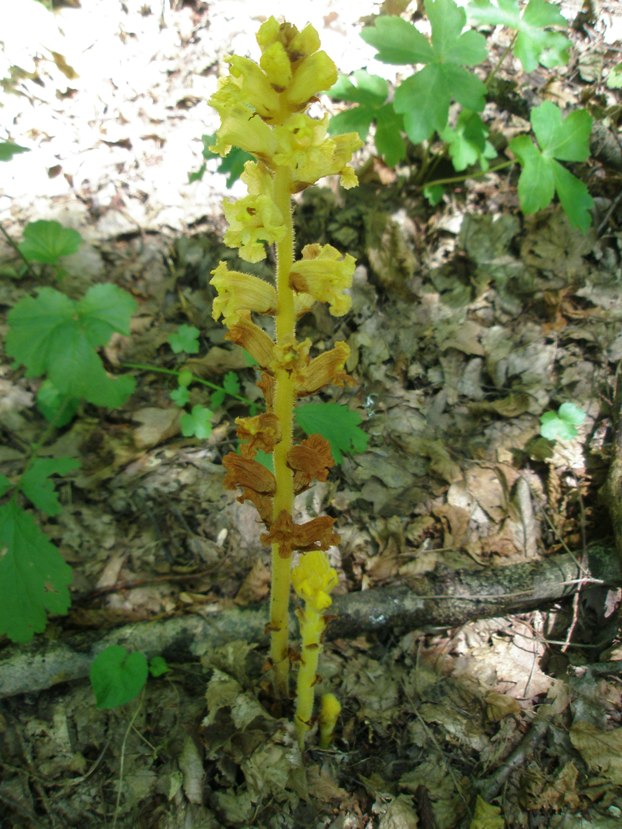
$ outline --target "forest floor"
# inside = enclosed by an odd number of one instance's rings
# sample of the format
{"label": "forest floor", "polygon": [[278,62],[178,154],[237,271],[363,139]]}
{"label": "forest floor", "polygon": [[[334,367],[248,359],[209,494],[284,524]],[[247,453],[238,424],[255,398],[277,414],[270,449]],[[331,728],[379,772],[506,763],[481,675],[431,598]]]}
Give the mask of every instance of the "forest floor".
{"label": "forest floor", "polygon": [[[122,408],[109,411],[84,405],[73,422],[51,436],[42,454],[80,458],[80,467],[61,487],[62,512],[42,525],[74,571],[70,614],[54,618],[32,647],[0,643],[0,827],[213,827],[395,829],[618,827],[622,824],[622,645],[619,634],[620,580],[585,578],[522,611],[518,594],[497,596],[503,614],[468,612],[448,626],[442,609],[456,594],[427,596],[430,620],[409,624],[390,614],[330,638],[321,662],[321,688],[337,693],[344,708],[333,748],[299,754],[288,712],[271,708],[266,690],[264,620],[270,580],[268,549],[260,545],[255,510],[223,489],[222,456],[235,445],[234,419],[248,408],[230,397],[217,409],[212,434],[205,440],[181,436],[180,411],[168,398],[181,367],[216,385],[235,371],[244,398],[259,400],[256,375],[211,316],[210,271],[232,252],[223,246],[222,196],[235,195],[211,162],[202,180],[189,184],[187,174],[201,166],[202,135],[214,132],[217,118],[207,104],[227,53],[255,55],[254,33],[263,15],[280,14],[284,3],[223,0],[176,3],[84,0],[8,30],[2,59],[27,71],[2,98],[7,138],[32,149],[3,165],[0,225],[16,241],[28,221],[53,218],[80,231],[85,244],[64,262],[63,291],[77,298],[94,282],[114,282],[139,302],[130,337],[116,337],[104,353],[110,372],[132,371],[137,390]],[[592,229],[580,234],[556,206],[528,218],[519,213],[515,172],[470,179],[432,208],[405,169],[399,175],[368,155],[360,154],[360,187],[345,194],[329,183],[302,196],[296,206],[297,243],[329,242],[357,257],[352,312],[337,324],[321,310],[302,319],[299,330],[316,344],[347,340],[356,386],[326,396],[359,412],[369,441],[364,452],[346,454],[330,478],[299,499],[300,516],[334,515],[342,543],[329,554],[339,573],[337,608],[353,594],[373,591],[383,615],[397,587],[417,592],[426,577],[482,574],[493,586],[504,568],[537,568],[566,555],[585,573],[591,549],[605,550],[616,573],[622,557],[602,494],[611,462],[616,421],[616,370],[622,355],[622,210],[619,200],[621,170],[593,161],[580,168],[595,200]],[[531,105],[547,97],[566,107],[599,106],[618,142],[619,108],[601,78],[619,59],[620,11],[612,0],[571,32],[575,49],[569,66],[522,76],[511,60],[504,73]],[[167,657],[169,673],[149,681],[140,698],[116,710],[98,710],[86,673],[104,638]],[[38,384],[3,357],[0,367],[0,461],[6,476],[17,475],[46,425],[34,405]],[[393,78],[358,36],[361,16],[379,12],[379,4],[318,1],[311,13],[324,47],[345,74],[363,66]],[[586,412],[576,438],[551,442],[540,437],[540,416],[570,401]],[[2,692],[19,658],[40,666],[67,642],[67,666],[45,681],[32,666],[21,690]],[[181,641],[165,625],[189,618],[233,631],[214,643]],[[0,277],[0,305],[5,311],[40,285],[28,272],[19,279]],[[200,329],[201,352],[191,357],[173,353],[167,338],[184,322]],[[508,136],[526,124],[502,112],[496,125]],[[191,403],[206,402],[205,392],[193,386]],[[572,22],[580,11],[569,3],[561,7]],[[8,244],[1,261],[16,262]],[[303,25],[306,12],[290,12]]]}

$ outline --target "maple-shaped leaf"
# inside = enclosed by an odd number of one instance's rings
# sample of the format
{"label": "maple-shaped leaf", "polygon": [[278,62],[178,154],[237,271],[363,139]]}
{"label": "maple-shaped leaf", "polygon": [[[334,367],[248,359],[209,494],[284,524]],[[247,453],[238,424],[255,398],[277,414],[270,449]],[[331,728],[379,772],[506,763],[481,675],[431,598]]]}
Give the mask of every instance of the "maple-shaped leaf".
{"label": "maple-shaped leaf", "polygon": [[79,461],[73,458],[36,458],[21,477],[19,483],[19,490],[31,501],[33,505],[46,514],[52,516],[56,515],[62,510],[54,489],[54,484],[49,477],[53,475],[62,475],[79,467]]}
{"label": "maple-shaped leaf", "polygon": [[56,548],[39,528],[30,514],[23,510],[13,498],[0,507],[0,634],[7,635],[13,642],[22,643],[30,641],[35,634],[45,630],[47,613],[62,614],[67,612],[71,602],[68,586],[72,578],[72,572]]}
{"label": "maple-shaped leaf", "polygon": [[376,127],[375,142],[378,152],[389,166],[394,166],[404,159],[406,154],[406,145],[402,134],[403,128],[403,117],[394,110],[391,103],[387,101],[389,94],[389,88],[385,79],[359,69],[348,78],[342,75],[328,93],[334,99],[359,104],[354,107],[337,114],[330,119],[328,132],[333,135],[357,131],[362,140],[366,139],[371,125],[375,123]]}
{"label": "maple-shaped leaf", "polygon": [[368,441],[368,437],[359,427],[361,416],[356,412],[341,404],[320,402],[299,405],[295,410],[295,420],[300,427],[307,435],[316,434],[322,435],[330,444],[333,457],[336,463],[341,464],[343,457],[342,452],[356,453],[365,451]]}
{"label": "maple-shaped leaf", "polygon": [[52,220],[40,220],[30,223],[24,228],[23,240],[18,246],[20,253],[28,260],[46,264],[56,264],[61,257],[75,253],[82,243],[82,237],[76,230],[62,226],[59,222]]}
{"label": "maple-shaped leaf", "polygon": [[531,214],[549,205],[556,193],[571,224],[585,232],[592,223],[589,211],[594,203],[585,184],[569,172],[559,161],[583,162],[589,157],[589,140],[593,121],[586,110],[575,111],[563,119],[561,111],[552,103],[547,101],[531,110],[531,122],[538,146],[526,135],[520,135],[509,141],[509,147],[523,168],[519,178],[518,191],[521,208],[525,214]]}
{"label": "maple-shaped leaf", "polygon": [[212,429],[213,412],[209,409],[200,405],[194,405],[190,413],[186,413],[181,416],[180,421],[181,432],[184,437],[196,437],[200,439],[206,439],[211,435]]}
{"label": "maple-shaped leaf", "polygon": [[571,42],[561,32],[550,31],[548,27],[568,27],[568,22],[563,16],[558,6],[543,0],[529,0],[521,15],[519,0],[496,0],[496,5],[490,0],[472,0],[468,7],[468,13],[470,20],[479,25],[499,25],[516,30],[518,34],[512,50],[527,72],[533,71],[539,63],[548,68],[560,65],[565,65],[568,61]]}
{"label": "maple-shaped leaf", "polygon": [[463,67],[476,65],[484,60],[487,54],[485,37],[473,31],[462,32],[466,22],[466,13],[452,0],[427,0],[425,7],[431,27],[431,38],[427,38],[411,24],[401,18],[390,16],[379,16],[372,27],[363,29],[362,38],[378,50],[377,58],[383,62],[399,64],[426,64],[423,68],[408,78],[396,89],[393,103],[395,111],[402,114],[407,135],[415,145],[426,139],[435,131],[441,132],[447,125],[450,103],[455,100],[474,112],[484,108],[486,88],[482,81]]}
{"label": "maple-shaped leaf", "polygon": [[488,169],[488,159],[495,157],[497,153],[493,146],[488,140],[488,129],[478,114],[464,109],[458,117],[455,127],[447,126],[440,134],[441,139],[446,142],[455,171],[464,171],[468,166],[478,163],[483,171]]}
{"label": "maple-shaped leaf", "polygon": [[80,301],[75,301],[55,289],[47,287],[39,289],[37,297],[27,297],[19,301],[8,314],[9,331],[5,341],[6,352],[26,367],[29,378],[46,375],[61,394],[77,399],[83,399],[93,404],[113,408],[123,404],[134,389],[135,380],[127,375],[113,379],[106,372],[96,349],[107,343],[114,332],[129,334],[129,323],[136,306],[134,299],[122,289],[110,284],[102,284],[91,287]]}

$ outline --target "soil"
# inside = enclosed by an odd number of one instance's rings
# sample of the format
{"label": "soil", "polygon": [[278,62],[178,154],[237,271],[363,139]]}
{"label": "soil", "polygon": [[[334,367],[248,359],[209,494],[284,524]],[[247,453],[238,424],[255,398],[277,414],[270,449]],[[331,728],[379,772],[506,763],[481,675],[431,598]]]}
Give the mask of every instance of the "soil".
{"label": "soil", "polygon": [[[264,629],[269,583],[269,551],[260,544],[256,512],[223,488],[222,457],[235,446],[235,417],[248,414],[248,404],[228,395],[218,408],[208,438],[185,437],[171,393],[184,366],[210,385],[236,372],[245,401],[260,402],[255,373],[211,316],[210,273],[220,260],[237,261],[223,242],[222,198],[243,192],[239,183],[230,188],[211,160],[201,181],[187,182],[203,161],[201,136],[216,130],[216,115],[207,105],[227,53],[255,55],[254,33],[263,15],[283,13],[283,3],[71,1],[50,13],[32,0],[27,21],[7,23],[2,67],[5,138],[31,149],[3,166],[0,227],[14,241],[34,219],[56,219],[83,235],[81,250],[63,261],[64,278],[24,268],[8,241],[3,252],[0,303],[4,311],[45,283],[78,298],[94,283],[113,282],[138,302],[130,337],[116,336],[102,352],[109,372],[133,374],[137,390],[122,408],[108,410],[84,404],[71,423],[51,433],[35,406],[38,383],[4,356],[0,366],[2,473],[15,478],[44,434],[41,457],[76,457],[81,465],[58,486],[62,511],[39,523],[73,569],[72,608],[27,646],[0,640],[0,827],[221,827],[371,829],[619,826],[622,819],[622,741],[620,612],[622,544],[607,476],[619,458],[617,370],[622,351],[620,171],[614,155],[571,166],[594,196],[593,225],[585,235],[573,228],[557,205],[526,218],[518,209],[517,170],[462,181],[433,208],[423,196],[415,153],[397,174],[365,149],[358,160],[360,187],[346,193],[331,182],[302,194],[296,205],[297,245],[327,241],[357,257],[352,313],[337,322],[321,309],[304,317],[298,330],[319,346],[346,339],[357,386],[323,395],[358,412],[368,441],[364,452],[346,452],[327,483],[315,485],[296,505],[303,520],[326,512],[334,517],[342,542],[329,555],[339,574],[335,619],[322,656],[318,692],[333,691],[344,706],[333,747],[298,751],[289,706],[271,699]],[[620,10],[612,1],[595,7],[564,3],[575,49],[568,66],[525,75],[511,59],[499,75],[529,105],[546,98],[571,108],[588,107],[619,150],[620,97],[603,82],[619,58]],[[111,642],[167,660],[169,672],[149,680],[139,698],[113,710],[97,708],[88,677],[92,657]],[[379,4],[319,1],[310,18],[343,73],[360,68],[395,78],[358,36],[362,18],[379,12]],[[540,435],[541,416],[571,401],[587,415],[572,439],[548,441]],[[167,339],[183,323],[201,330],[198,355],[175,354]],[[526,126],[511,106],[498,105],[494,130],[506,139]],[[192,385],[190,405],[207,404],[209,388]],[[309,12],[286,10],[301,25]],[[505,49],[502,33],[495,33],[495,50]],[[440,162],[434,177],[450,175]]]}

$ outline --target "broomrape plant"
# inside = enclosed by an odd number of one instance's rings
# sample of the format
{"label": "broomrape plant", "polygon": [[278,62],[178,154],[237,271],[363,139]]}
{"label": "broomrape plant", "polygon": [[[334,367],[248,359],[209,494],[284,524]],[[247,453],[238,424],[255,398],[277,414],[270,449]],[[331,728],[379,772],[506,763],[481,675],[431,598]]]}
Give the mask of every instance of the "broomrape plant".
{"label": "broomrape plant", "polygon": [[[329,384],[346,385],[352,382],[344,370],[350,348],[340,340],[329,350],[311,357],[311,340],[297,340],[295,322],[317,302],[327,303],[331,314],[338,317],[348,312],[355,259],[329,245],[309,244],[295,259],[291,197],[326,176],[338,174],[344,188],[356,186],[357,178],[349,163],[362,142],[356,133],[328,136],[328,114],[319,120],[306,113],[320,91],[330,88],[338,78],[335,64],[320,47],[318,34],[310,24],[301,30],[270,17],[256,35],[261,52],[260,64],[240,56],[228,57],[229,71],[210,100],[221,120],[212,150],[223,157],[235,146],[251,154],[241,177],[248,189],[248,196],[223,203],[229,226],[224,239],[245,261],[256,262],[266,258],[266,245],[274,245],[276,268],[274,285],[251,274],[230,270],[222,260],[212,273],[212,283],[218,292],[213,307],[214,319],[223,318],[230,340],[244,347],[259,364],[266,411],[260,415],[236,419],[241,454],[229,453],[224,459],[226,487],[242,490],[238,500],[253,502],[266,528],[260,539],[272,547],[272,582],[270,604],[271,659],[277,696],[288,697],[289,682],[288,612],[294,552],[303,553],[294,572],[294,584],[306,607],[299,614],[303,644],[298,682],[297,732],[301,746],[310,724],[324,610],[332,604],[329,594],[338,579],[324,552],[338,541],[331,517],[321,516],[299,524],[293,514],[295,496],[309,488],[314,481],[325,481],[334,462],[328,440],[316,433],[296,444],[293,434],[295,402]],[[255,459],[258,451],[272,453],[273,473]],[[258,316],[274,318],[273,326],[262,327],[254,320]]]}

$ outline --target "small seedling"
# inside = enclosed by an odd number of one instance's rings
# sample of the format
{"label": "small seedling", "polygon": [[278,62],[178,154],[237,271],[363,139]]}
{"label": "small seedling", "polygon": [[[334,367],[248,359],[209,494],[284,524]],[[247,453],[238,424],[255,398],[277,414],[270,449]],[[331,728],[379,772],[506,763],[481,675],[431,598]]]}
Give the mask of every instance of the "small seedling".
{"label": "small seedling", "polygon": [[98,708],[109,709],[121,706],[135,699],[145,687],[149,674],[154,678],[162,675],[170,669],[162,656],[153,657],[150,661],[143,652],[131,652],[122,646],[114,645],[108,647],[99,653],[92,662],[89,675]]}
{"label": "small seedling", "polygon": [[548,440],[553,441],[559,440],[564,441],[570,440],[577,436],[578,432],[577,427],[583,423],[586,417],[586,413],[574,403],[570,402],[566,402],[560,406],[557,413],[552,411],[546,412],[540,417],[541,426],[540,429],[540,435]]}

